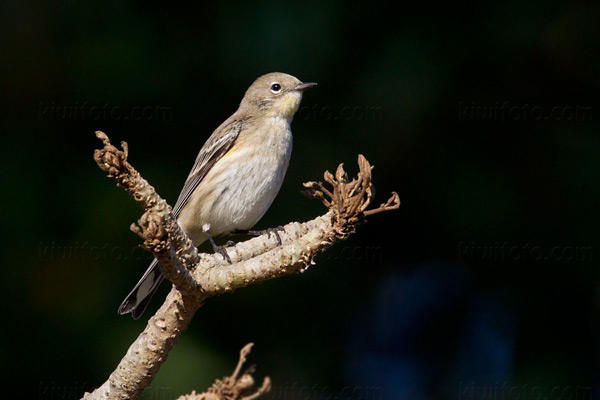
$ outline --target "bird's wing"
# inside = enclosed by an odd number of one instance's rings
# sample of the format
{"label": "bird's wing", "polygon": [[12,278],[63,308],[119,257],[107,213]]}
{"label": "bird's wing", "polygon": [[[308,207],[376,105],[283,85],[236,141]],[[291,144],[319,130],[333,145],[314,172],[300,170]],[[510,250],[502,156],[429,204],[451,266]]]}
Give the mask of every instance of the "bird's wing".
{"label": "bird's wing", "polygon": [[191,195],[196,188],[216,162],[232,147],[242,128],[243,122],[242,120],[230,118],[221,125],[206,142],[200,151],[193,167],[186,181],[172,212],[173,216],[177,218],[184,207],[188,202]]}

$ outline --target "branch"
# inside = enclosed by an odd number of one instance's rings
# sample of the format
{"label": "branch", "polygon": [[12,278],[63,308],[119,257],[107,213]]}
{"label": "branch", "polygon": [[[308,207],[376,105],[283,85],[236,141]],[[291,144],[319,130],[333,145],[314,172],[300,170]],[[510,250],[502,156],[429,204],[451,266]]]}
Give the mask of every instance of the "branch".
{"label": "branch", "polygon": [[306,269],[313,263],[314,256],[339,240],[345,239],[365,220],[365,216],[398,208],[401,203],[396,193],[377,209],[367,210],[374,195],[374,188],[371,183],[371,166],[361,154],[358,159],[359,174],[350,182],[340,163],[335,175],[325,171],[325,181],[333,187],[330,191],[319,182],[305,182],[305,195],[318,199],[329,208],[327,213],[305,223],[294,222],[287,224],[279,234],[282,243],[278,245],[276,238],[263,235],[227,248],[233,264],[226,263],[220,255],[200,254],[172,216],[170,207],[127,161],[128,148],[126,143],[122,143],[122,151],[112,145],[105,133],[97,131],[96,136],[104,142],[104,148],[95,151],[94,158],[100,168],[114,178],[146,211],[132,228],[144,241],[143,246],[158,258],[164,275],[173,282],[173,287],[161,307],[149,321],[145,329],[130,347],[116,369],[105,383],[93,392],[84,394],[84,400],[136,398],[151,382],[181,333],[186,329],[194,314],[207,298],[258,282]]}

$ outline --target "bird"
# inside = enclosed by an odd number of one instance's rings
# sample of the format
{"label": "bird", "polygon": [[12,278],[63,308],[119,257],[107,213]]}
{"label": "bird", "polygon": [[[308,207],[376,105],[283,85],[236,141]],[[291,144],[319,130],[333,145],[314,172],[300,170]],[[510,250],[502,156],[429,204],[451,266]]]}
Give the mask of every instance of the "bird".
{"label": "bird", "polygon": [[[196,247],[209,239],[215,252],[221,254],[228,263],[232,263],[224,246],[217,246],[213,239],[216,236],[235,233],[259,234],[273,231],[253,231],[249,230],[264,216],[280,189],[291,158],[292,146],[291,122],[299,107],[304,91],[315,86],[315,82],[303,82],[291,75],[279,72],[272,72],[259,77],[248,88],[236,111],[217,128],[203,145],[171,213]],[[135,321],[141,317],[164,277],[156,257],[137,284],[121,304],[118,310],[119,314],[131,313]],[[279,236],[275,230],[277,241],[281,244]]]}

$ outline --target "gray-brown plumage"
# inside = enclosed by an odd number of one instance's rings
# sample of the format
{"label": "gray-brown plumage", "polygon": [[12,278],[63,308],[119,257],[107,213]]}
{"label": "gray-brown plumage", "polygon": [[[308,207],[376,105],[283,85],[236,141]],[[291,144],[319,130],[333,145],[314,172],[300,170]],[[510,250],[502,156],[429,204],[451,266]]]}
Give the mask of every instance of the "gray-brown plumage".
{"label": "gray-brown plumage", "polygon": [[[173,215],[196,246],[213,237],[239,230],[248,230],[262,218],[279,191],[289,163],[292,149],[292,135],[290,124],[299,106],[303,91],[317,84],[303,83],[291,75],[276,72],[260,76],[246,92],[237,111],[217,128],[202,147],[173,209]],[[163,278],[156,258],[119,308],[120,315],[131,312],[134,319],[139,319]],[[213,244],[216,250],[228,259],[225,249]]]}

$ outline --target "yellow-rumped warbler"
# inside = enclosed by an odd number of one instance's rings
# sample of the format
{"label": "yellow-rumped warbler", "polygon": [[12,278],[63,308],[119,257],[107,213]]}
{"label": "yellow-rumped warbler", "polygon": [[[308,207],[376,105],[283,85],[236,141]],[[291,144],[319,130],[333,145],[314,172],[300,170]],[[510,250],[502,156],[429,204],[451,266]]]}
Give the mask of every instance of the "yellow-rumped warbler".
{"label": "yellow-rumped warbler", "polygon": [[[255,80],[245,94],[237,111],[217,128],[202,147],[172,212],[182,228],[197,247],[208,239],[215,250],[230,262],[225,247],[215,245],[212,237],[237,231],[245,231],[252,234],[261,233],[247,230],[261,219],[280,190],[289,162],[292,149],[292,135],[290,124],[300,104],[303,92],[317,83],[303,83],[291,75],[276,72],[264,75]],[[119,307],[119,314],[132,313],[133,319],[138,319],[145,310],[163,278],[158,262],[155,258],[144,275]]]}

